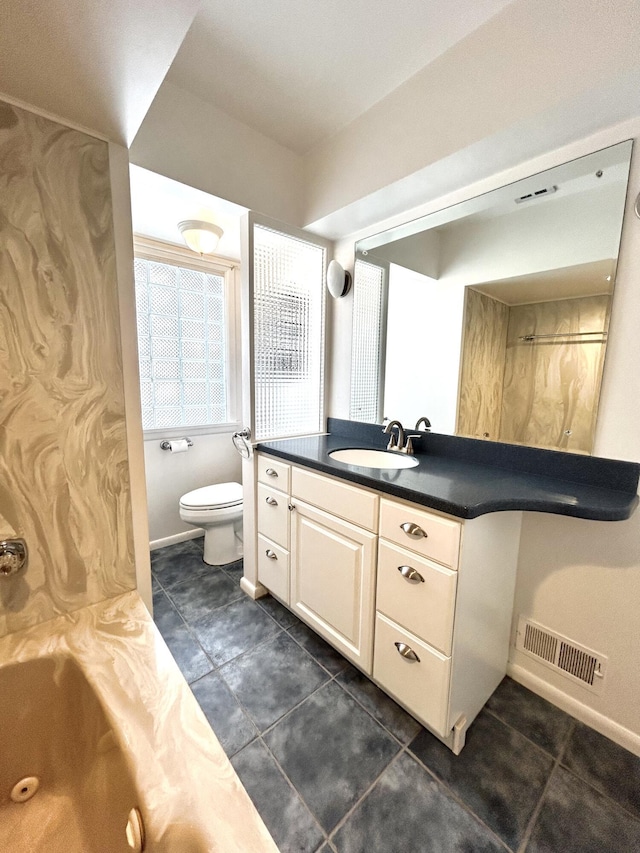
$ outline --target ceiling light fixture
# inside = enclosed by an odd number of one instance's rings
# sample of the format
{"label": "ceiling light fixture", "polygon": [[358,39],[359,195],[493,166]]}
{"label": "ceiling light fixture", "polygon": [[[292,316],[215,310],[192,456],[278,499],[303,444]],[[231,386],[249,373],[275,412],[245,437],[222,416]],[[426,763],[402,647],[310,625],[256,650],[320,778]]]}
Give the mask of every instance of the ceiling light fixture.
{"label": "ceiling light fixture", "polygon": [[218,226],[212,223],[201,220],[185,220],[178,223],[178,227],[187,246],[195,252],[201,255],[213,253],[216,249],[220,240],[223,235],[223,230]]}

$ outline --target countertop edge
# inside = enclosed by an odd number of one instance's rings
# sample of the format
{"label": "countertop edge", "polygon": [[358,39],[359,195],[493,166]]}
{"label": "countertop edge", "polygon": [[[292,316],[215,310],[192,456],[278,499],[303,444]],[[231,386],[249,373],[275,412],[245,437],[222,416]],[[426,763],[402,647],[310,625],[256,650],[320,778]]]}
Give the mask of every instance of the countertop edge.
{"label": "countertop edge", "polygon": [[[601,494],[611,497],[611,504],[597,506],[590,504],[578,506],[548,497],[540,498],[517,496],[474,502],[457,503],[432,494],[426,494],[404,486],[373,479],[366,474],[339,468],[335,465],[282,447],[273,447],[274,442],[258,442],[256,450],[303,466],[327,475],[368,488],[460,518],[469,520],[489,513],[507,511],[530,511],[598,521],[624,521],[631,517],[639,501],[638,494],[600,487],[592,487],[571,481],[553,480],[554,483],[563,484],[566,490],[580,494],[594,488]],[[517,474],[507,469],[499,469],[502,475],[515,477],[536,476],[528,473]],[[469,463],[470,468],[493,468]]]}

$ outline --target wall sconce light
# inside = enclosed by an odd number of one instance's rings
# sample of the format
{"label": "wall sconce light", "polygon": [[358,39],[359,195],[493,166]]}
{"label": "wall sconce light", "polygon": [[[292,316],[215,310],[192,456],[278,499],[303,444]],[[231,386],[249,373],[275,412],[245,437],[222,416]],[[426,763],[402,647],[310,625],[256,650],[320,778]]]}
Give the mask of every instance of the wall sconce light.
{"label": "wall sconce light", "polygon": [[327,270],[327,287],[331,296],[337,299],[343,297],[348,293],[351,286],[352,278],[350,273],[344,269],[338,261],[332,260],[329,264]]}
{"label": "wall sconce light", "polygon": [[178,223],[178,227],[187,246],[195,252],[201,255],[213,253],[217,248],[219,241],[223,234],[223,230],[218,226],[210,222],[199,220],[186,220]]}

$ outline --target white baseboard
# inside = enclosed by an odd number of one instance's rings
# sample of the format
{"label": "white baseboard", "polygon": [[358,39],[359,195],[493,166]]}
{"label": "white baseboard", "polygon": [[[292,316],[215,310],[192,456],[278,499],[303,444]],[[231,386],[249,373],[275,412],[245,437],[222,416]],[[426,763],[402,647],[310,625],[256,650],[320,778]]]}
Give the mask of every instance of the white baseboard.
{"label": "white baseboard", "polygon": [[150,550],[153,551],[170,545],[204,536],[204,530],[200,528],[194,528],[194,529],[176,534],[160,539],[154,540],[149,543]]}
{"label": "white baseboard", "polygon": [[507,674],[517,682],[605,736],[636,755],[640,757],[640,735],[626,728],[548,683],[517,664],[509,662],[507,668]]}
{"label": "white baseboard", "polygon": [[269,592],[261,583],[254,584],[245,576],[243,576],[240,581],[240,587],[249,597],[255,600],[264,596]]}

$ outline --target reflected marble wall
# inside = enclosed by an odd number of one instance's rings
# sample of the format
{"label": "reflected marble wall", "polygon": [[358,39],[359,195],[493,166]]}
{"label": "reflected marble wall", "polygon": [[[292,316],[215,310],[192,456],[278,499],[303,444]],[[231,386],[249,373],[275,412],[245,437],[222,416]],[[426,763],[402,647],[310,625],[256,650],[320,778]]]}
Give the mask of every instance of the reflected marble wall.
{"label": "reflected marble wall", "polygon": [[7,528],[28,540],[31,564],[23,577],[0,580],[0,636],[134,588],[135,582],[114,243],[107,143],[0,101],[0,513]]}
{"label": "reflected marble wall", "polygon": [[465,295],[465,314],[463,334],[463,351],[461,363],[460,391],[456,434],[498,440],[500,428],[500,416],[502,405],[503,383],[509,314],[508,305],[467,287]]}
{"label": "reflected marble wall", "polygon": [[530,334],[561,334],[607,330],[611,298],[608,294],[517,306],[510,308],[500,436],[501,440],[590,454],[593,444],[606,344],[602,336],[594,336],[539,339],[534,342],[522,342],[520,336]]}

